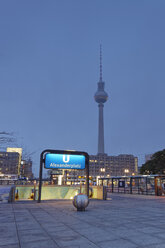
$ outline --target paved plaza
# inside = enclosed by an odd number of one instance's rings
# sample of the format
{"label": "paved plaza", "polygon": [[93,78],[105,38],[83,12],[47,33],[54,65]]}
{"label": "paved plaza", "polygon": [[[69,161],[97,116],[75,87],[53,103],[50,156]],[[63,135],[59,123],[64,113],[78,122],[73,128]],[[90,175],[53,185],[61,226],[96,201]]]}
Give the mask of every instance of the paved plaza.
{"label": "paved plaza", "polygon": [[143,247],[154,248],[165,248],[165,198],[150,196],[120,195],[115,194],[111,195],[112,200],[103,201],[99,200],[91,200],[86,212],[77,212],[73,206],[71,201],[55,201],[43,202],[39,204],[31,201],[23,202],[17,202],[13,204],[4,203],[0,204],[0,248],[54,248],[58,247],[83,248],[137,248]]}

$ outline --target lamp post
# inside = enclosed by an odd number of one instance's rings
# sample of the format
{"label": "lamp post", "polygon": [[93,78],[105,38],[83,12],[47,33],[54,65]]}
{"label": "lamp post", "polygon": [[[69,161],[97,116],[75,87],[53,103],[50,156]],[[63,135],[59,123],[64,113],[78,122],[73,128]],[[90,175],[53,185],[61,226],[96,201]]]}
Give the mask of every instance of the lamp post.
{"label": "lamp post", "polygon": [[124,171],[125,173],[125,175],[126,177],[128,172],[129,174],[129,169],[125,169]]}
{"label": "lamp post", "polygon": [[105,176],[105,168],[100,168],[101,176],[104,172],[104,178]]}

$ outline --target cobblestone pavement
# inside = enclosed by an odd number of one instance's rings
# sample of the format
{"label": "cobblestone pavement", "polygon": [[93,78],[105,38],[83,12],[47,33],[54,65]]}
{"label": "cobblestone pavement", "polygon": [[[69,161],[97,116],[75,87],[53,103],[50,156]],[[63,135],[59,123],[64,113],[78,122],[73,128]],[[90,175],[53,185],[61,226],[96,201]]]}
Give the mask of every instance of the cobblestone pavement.
{"label": "cobblestone pavement", "polygon": [[97,248],[95,247],[105,248],[165,248],[165,198],[150,196],[121,195],[115,194],[111,195],[112,200],[105,201],[91,200],[86,212],[77,212],[73,206],[71,201],[57,201],[43,202],[39,204],[31,201],[23,202],[17,202],[13,204],[4,203],[0,205],[0,248],[54,248],[58,247],[83,248]]}

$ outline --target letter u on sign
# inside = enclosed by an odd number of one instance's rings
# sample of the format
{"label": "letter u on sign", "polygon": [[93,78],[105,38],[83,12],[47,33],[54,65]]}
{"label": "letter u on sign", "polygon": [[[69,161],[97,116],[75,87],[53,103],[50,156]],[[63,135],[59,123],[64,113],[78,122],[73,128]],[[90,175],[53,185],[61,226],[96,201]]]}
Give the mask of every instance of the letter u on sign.
{"label": "letter u on sign", "polygon": [[69,161],[69,157],[71,156],[67,155],[63,155],[63,161],[64,163],[68,163]]}

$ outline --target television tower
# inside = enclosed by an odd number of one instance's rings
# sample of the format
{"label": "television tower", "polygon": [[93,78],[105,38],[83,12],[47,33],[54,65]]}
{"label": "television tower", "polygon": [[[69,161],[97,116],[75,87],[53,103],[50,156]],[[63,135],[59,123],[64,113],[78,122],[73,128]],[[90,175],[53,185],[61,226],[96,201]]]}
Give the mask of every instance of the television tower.
{"label": "television tower", "polygon": [[98,154],[104,154],[104,128],[103,111],[104,104],[108,99],[108,94],[104,91],[104,87],[105,83],[102,80],[102,48],[100,44],[100,78],[98,83],[98,87],[97,91],[94,96],[95,101],[98,103],[99,113],[99,121],[98,144]]}

